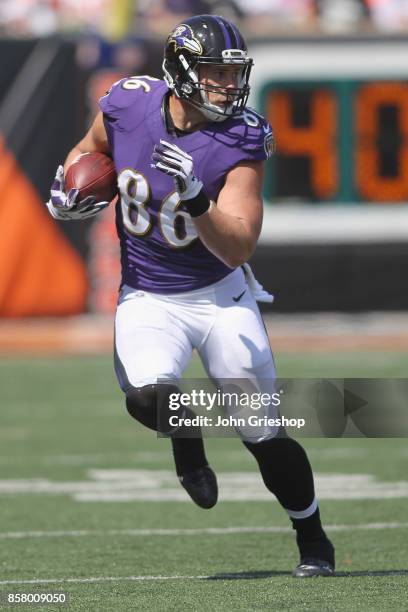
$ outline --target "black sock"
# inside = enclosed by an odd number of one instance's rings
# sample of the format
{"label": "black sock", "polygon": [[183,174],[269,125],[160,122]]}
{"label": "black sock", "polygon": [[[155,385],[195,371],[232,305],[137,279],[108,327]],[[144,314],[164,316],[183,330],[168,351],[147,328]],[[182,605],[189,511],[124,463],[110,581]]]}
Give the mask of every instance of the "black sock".
{"label": "black sock", "polygon": [[[265,486],[274,494],[285,509],[300,512],[311,506],[315,498],[313,475],[312,470],[305,451],[298,442],[290,438],[283,437],[269,440],[257,444],[245,442],[244,443],[257,460]],[[291,518],[292,524],[297,533],[297,539],[298,543],[317,540],[326,537],[321,523],[319,507],[310,517],[299,519]]]}
{"label": "black sock", "polygon": [[[289,438],[284,437],[272,439],[258,444],[243,442],[257,460],[263,480],[267,488],[274,494],[285,509],[300,512],[310,507],[315,499],[313,476],[312,470],[305,451],[298,442]],[[315,512],[308,517],[300,519],[291,518],[292,524],[297,534],[296,538],[301,558],[316,558],[326,560],[334,567],[335,563],[333,546],[326,536],[321,524],[319,508],[316,508]]]}
{"label": "black sock", "polygon": [[187,438],[172,437],[171,439],[173,452],[177,475],[181,476],[200,468],[205,467],[208,463],[205,454],[203,441],[201,437]]}
{"label": "black sock", "polygon": [[333,545],[327,537],[321,525],[319,507],[311,516],[304,519],[292,519],[293,527],[296,531],[296,539],[301,559],[314,558],[324,560],[328,562],[335,568],[335,551]]}
{"label": "black sock", "polygon": [[275,495],[280,503],[285,509],[300,512],[311,506],[315,497],[313,477],[312,470],[305,451],[298,442],[290,438],[275,438],[258,443],[243,442],[249,451],[253,454],[258,463],[265,486]]}
{"label": "black sock", "polygon": [[299,519],[291,518],[292,524],[297,533],[297,540],[298,544],[302,542],[308,542],[320,539],[326,537],[321,523],[319,507],[310,517]]}

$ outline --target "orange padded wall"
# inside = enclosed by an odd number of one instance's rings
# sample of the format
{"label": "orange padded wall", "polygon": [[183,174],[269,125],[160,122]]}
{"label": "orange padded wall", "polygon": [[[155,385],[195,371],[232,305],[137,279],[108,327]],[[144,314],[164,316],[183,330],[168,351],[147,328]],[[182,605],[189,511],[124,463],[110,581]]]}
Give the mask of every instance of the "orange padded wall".
{"label": "orange padded wall", "polygon": [[50,216],[38,193],[19,167],[11,152],[7,150],[0,137],[0,315],[9,317],[69,315],[84,312],[88,288],[85,264],[68,242],[56,223]]}

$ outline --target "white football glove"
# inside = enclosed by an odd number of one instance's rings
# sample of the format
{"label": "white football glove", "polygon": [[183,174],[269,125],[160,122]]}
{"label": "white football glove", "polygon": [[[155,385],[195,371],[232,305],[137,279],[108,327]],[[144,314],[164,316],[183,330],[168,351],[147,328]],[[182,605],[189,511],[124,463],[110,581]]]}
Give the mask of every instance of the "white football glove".
{"label": "white football glove", "polygon": [[63,166],[59,165],[55,178],[51,187],[51,196],[46,205],[52,217],[58,220],[79,220],[86,219],[95,215],[110,204],[106,201],[98,202],[95,197],[89,196],[78,202],[76,200],[78,194],[78,190],[74,188],[70,189],[67,194],[65,191],[65,182]]}
{"label": "white football glove", "polygon": [[247,284],[254,299],[258,302],[272,303],[274,300],[274,296],[266,291],[261,284],[257,281],[249,264],[245,262],[242,266],[245,276]]}
{"label": "white football glove", "polygon": [[176,189],[178,192],[181,200],[189,200],[196,197],[202,189],[203,185],[201,181],[197,179],[194,173],[192,157],[178,147],[163,140],[160,140],[160,145],[155,145],[152,157],[153,162],[152,166],[164,173],[168,174],[174,178]]}

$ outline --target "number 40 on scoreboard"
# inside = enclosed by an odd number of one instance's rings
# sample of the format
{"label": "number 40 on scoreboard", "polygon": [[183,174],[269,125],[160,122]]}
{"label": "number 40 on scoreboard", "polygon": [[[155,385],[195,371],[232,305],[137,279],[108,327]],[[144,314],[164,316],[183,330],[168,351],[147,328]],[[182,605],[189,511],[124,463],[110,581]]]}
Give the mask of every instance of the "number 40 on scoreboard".
{"label": "number 40 on scoreboard", "polygon": [[266,85],[261,94],[262,111],[273,127],[276,140],[276,152],[270,161],[266,175],[266,197],[272,201],[281,202],[295,201],[318,202],[362,202],[395,203],[408,201],[408,83],[400,80],[348,80],[320,81],[275,81]]}

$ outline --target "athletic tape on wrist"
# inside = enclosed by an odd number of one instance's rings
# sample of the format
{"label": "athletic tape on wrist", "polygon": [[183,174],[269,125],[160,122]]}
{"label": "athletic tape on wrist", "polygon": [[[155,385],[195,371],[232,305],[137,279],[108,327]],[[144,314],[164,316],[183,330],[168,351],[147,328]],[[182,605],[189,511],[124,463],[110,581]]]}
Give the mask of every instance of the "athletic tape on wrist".
{"label": "athletic tape on wrist", "polygon": [[207,212],[210,207],[210,201],[202,190],[201,190],[197,196],[193,198],[188,200],[184,200],[184,203],[190,216],[194,218],[199,216]]}

